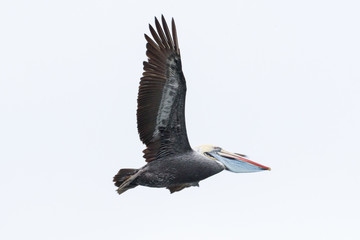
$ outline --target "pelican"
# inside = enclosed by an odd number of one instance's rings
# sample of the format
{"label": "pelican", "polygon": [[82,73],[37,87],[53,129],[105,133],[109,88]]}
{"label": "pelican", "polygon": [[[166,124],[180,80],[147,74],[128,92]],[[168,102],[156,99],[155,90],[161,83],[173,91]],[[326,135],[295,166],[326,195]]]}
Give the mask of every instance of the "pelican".
{"label": "pelican", "polygon": [[237,173],[254,172],[266,170],[270,170],[270,168],[249,160],[244,154],[232,153],[213,145],[202,145],[193,150],[190,146],[187,135],[185,121],[185,106],[186,84],[182,70],[180,53],[175,23],[173,18],[171,26],[172,35],[163,15],[161,16],[162,26],[155,16],[155,24],[156,30],[149,24],[152,38],[145,34],[147,54],[148,60],[143,62],[143,75],[140,81],[138,97],[137,120],[138,133],[142,142],[146,145],[146,149],[143,151],[147,164],[139,169],[120,169],[113,179],[119,194],[137,186],[143,186],[169,189],[171,193],[193,186],[199,186],[199,181],[225,170]]}

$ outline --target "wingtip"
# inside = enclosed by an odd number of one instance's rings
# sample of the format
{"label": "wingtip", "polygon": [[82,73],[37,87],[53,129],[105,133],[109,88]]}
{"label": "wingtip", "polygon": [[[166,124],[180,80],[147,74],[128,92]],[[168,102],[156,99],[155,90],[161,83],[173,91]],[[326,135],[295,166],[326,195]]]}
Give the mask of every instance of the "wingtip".
{"label": "wingtip", "polygon": [[148,25],[150,32],[152,28],[153,28],[151,24],[149,23]]}
{"label": "wingtip", "polygon": [[162,23],[164,26],[164,22],[166,25],[166,20],[163,14],[161,16]]}
{"label": "wingtip", "polygon": [[175,50],[177,53],[178,54],[180,55],[180,51],[178,41],[176,26],[174,18],[173,17],[171,22],[172,28],[172,33],[173,39]]}
{"label": "wingtip", "polygon": [[155,24],[159,24],[159,22],[156,16],[155,17]]}

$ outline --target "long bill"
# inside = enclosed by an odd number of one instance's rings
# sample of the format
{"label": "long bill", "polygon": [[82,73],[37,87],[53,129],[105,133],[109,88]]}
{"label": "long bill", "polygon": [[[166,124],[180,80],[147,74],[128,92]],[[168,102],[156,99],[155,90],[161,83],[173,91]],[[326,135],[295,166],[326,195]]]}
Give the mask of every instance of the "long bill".
{"label": "long bill", "polygon": [[271,168],[265,166],[252,161],[240,154],[232,153],[222,150],[219,152],[214,152],[210,153],[211,155],[225,165],[226,169],[227,170],[238,173],[259,172],[257,171],[271,170]]}

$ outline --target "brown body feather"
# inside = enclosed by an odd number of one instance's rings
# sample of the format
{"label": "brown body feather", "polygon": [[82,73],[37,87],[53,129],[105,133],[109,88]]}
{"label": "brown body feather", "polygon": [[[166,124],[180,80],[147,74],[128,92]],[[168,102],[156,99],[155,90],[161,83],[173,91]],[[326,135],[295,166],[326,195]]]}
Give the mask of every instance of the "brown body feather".
{"label": "brown body feather", "polygon": [[174,20],[172,20],[172,35],[163,16],[162,17],[162,27],[155,17],[155,23],[156,31],[150,24],[149,27],[153,39],[145,34],[147,54],[148,60],[144,62],[144,71],[140,83],[138,97],[137,122],[140,138],[147,148],[143,151],[147,164],[143,167],[139,169],[121,169],[113,180],[118,188],[118,193],[120,194],[127,190],[135,187],[139,185],[153,187],[166,187],[172,193],[191,186],[198,186],[198,182],[225,169],[215,161],[197,153],[192,150],[188,141],[185,123],[185,107],[186,85],[184,76],[182,71],[180,53]]}

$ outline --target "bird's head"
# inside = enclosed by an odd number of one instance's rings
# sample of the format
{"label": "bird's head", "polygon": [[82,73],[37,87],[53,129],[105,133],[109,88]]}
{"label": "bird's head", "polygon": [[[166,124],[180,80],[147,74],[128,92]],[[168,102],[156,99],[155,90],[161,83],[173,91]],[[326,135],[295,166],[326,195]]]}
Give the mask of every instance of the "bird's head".
{"label": "bird's head", "polygon": [[197,152],[213,160],[219,161],[224,166],[226,170],[233,172],[239,173],[256,172],[266,170],[271,170],[270,168],[257,163],[247,159],[246,155],[236,153],[232,153],[225,150],[219,147],[212,145],[202,145],[195,148]]}

